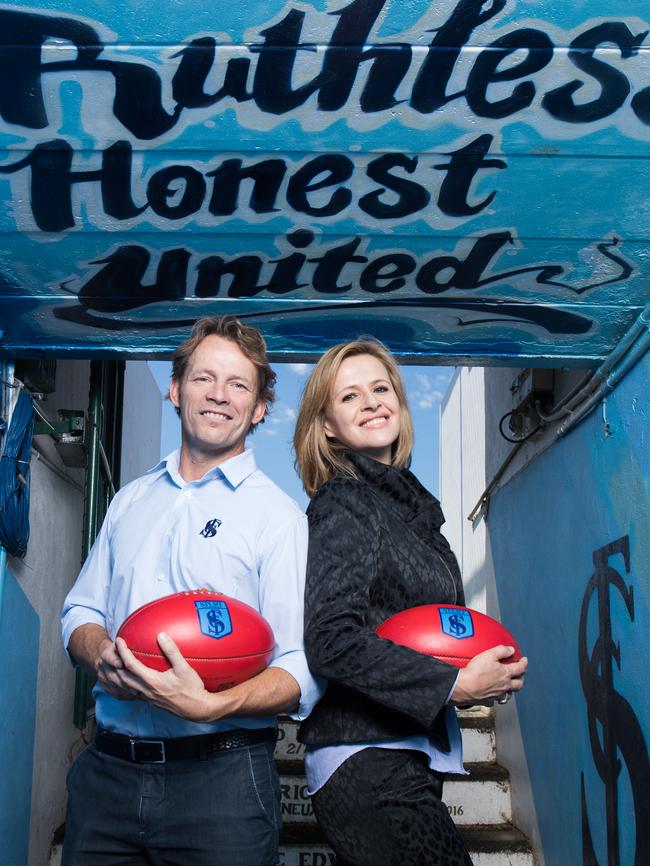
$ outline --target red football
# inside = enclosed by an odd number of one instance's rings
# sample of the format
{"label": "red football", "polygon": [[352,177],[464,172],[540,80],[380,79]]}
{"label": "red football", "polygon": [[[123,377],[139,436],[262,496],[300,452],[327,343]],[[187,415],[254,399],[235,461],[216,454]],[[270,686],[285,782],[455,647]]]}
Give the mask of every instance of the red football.
{"label": "red football", "polygon": [[193,590],[180,592],[157,599],[135,610],[123,623],[118,632],[138,659],[155,670],[164,671],[171,668],[157,641],[157,635],[163,630],[174,640],[190,665],[199,673],[207,690],[214,692],[229,688],[254,676],[266,668],[272,657],[274,646],[273,632],[266,620],[252,607],[240,601],[222,594],[205,590]]}
{"label": "red football", "polygon": [[419,606],[402,611],[390,617],[375,630],[379,636],[422,653],[430,655],[458,667],[465,667],[474,656],[497,645],[513,646],[516,652],[504,661],[513,662],[521,659],[521,652],[515,639],[503,625],[494,619],[478,611],[455,605],[432,604]]}

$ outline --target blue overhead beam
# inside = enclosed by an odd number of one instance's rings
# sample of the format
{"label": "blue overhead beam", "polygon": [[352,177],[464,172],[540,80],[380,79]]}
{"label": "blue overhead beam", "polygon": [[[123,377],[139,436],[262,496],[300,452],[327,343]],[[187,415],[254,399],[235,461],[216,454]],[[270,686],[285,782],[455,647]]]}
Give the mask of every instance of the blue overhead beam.
{"label": "blue overhead beam", "polygon": [[377,335],[405,360],[574,366],[596,364],[609,353],[650,299],[650,209],[646,203],[650,171],[650,21],[645,0],[588,0],[580,4],[507,0],[327,0],[209,4],[204,1],[106,4],[99,0],[44,2],[0,7],[0,288],[0,355],[141,356],[167,355],[199,315],[232,312],[263,328],[272,354],[312,359],[331,344],[366,332]]}

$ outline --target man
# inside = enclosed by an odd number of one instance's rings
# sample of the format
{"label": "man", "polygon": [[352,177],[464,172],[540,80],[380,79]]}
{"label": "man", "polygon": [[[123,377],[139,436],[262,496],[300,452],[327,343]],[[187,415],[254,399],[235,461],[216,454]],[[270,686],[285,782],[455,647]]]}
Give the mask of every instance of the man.
{"label": "man", "polygon": [[[181,419],[182,446],[143,477],[124,487],[114,498],[96,542],[62,609],[63,643],[72,659],[96,675],[97,737],[71,766],[68,777],[68,807],[63,857],[66,866],[275,866],[280,828],[279,783],[272,760],[277,712],[290,712],[303,719],[320,694],[308,670],[302,645],[303,595],[307,537],[306,520],[296,505],[256,467],[252,451],[245,449],[245,436],[260,423],[273,400],[275,376],[269,365],[262,335],[230,316],[198,320],[189,338],[174,353],[170,397]],[[272,665],[259,675],[222,693],[209,693],[168,635],[158,639],[173,668],[159,673],[142,665],[115,635],[122,621],[142,604],[173,592],[202,587],[234,596],[258,609],[273,628],[276,644]]]}

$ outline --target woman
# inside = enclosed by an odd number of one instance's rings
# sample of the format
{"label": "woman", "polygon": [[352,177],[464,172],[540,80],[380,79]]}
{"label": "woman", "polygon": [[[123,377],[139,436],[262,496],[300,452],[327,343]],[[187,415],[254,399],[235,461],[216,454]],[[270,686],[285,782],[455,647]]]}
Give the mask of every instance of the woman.
{"label": "woman", "polygon": [[308,660],[314,672],[328,680],[326,692],[300,730],[300,739],[307,744],[306,773],[316,815],[342,866],[472,866],[464,844],[440,798],[444,772],[463,773],[461,741],[454,705],[506,699],[510,692],[521,689],[527,662],[501,664],[514,650],[500,646],[480,655],[462,670],[378,637],[373,630],[396,611],[427,603],[465,603],[457,562],[439,530],[444,519],[439,504],[407,469],[413,440],[412,425],[398,367],[389,352],[378,342],[361,340],[331,348],[314,368],[304,392],[294,438],[297,466],[311,501],[308,511],[310,535],[305,611],[305,641]]}

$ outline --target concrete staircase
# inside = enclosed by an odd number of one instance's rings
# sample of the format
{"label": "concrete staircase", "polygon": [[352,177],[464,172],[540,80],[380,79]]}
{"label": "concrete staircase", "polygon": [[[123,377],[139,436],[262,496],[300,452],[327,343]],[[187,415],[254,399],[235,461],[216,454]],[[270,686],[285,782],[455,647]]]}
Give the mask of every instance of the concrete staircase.
{"label": "concrete staircase", "polygon": [[[535,866],[528,840],[512,824],[509,777],[507,771],[496,763],[496,754],[493,713],[483,708],[461,711],[460,718],[463,735],[465,765],[471,774],[445,783],[444,798],[451,815],[463,834],[475,866]],[[298,724],[288,719],[280,719],[280,733],[275,755],[282,781],[282,807],[284,826],[281,847],[280,866],[336,866],[336,857],[324,842],[313,813],[303,769],[304,746],[296,740]],[[53,849],[49,866],[59,866],[61,850],[58,844]]]}
{"label": "concrete staircase", "polygon": [[[444,798],[450,813],[465,839],[475,866],[535,866],[528,840],[512,824],[509,777],[507,771],[496,763],[496,754],[493,713],[485,708],[461,711],[460,718],[463,735],[465,765],[471,775],[445,782]],[[307,790],[303,767],[304,746],[296,740],[297,723],[282,718],[276,756],[282,783],[282,808],[284,824],[281,851],[281,866],[334,866],[336,858],[324,842],[315,819]]]}

